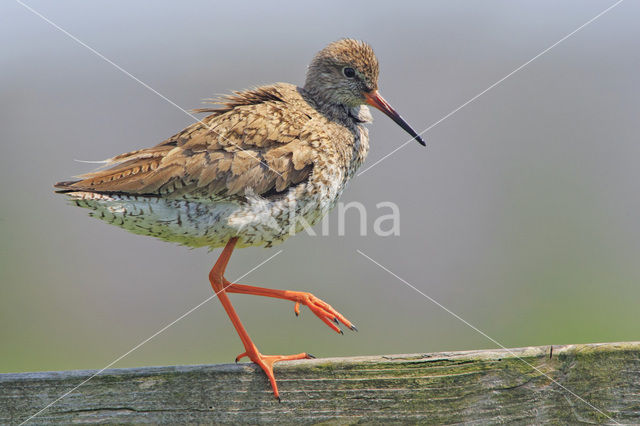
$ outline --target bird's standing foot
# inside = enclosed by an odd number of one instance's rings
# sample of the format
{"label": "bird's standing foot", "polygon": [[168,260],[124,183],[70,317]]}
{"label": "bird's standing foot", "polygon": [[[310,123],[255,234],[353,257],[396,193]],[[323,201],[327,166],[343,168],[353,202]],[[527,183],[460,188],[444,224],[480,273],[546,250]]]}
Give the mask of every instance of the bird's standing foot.
{"label": "bird's standing foot", "polygon": [[236,357],[236,363],[244,357],[248,357],[252,362],[260,366],[265,373],[270,382],[276,399],[280,400],[279,392],[273,371],[273,364],[277,362],[304,359],[311,359],[316,358],[312,355],[307,353],[302,353],[294,355],[263,355],[257,351],[251,353],[245,352]]}

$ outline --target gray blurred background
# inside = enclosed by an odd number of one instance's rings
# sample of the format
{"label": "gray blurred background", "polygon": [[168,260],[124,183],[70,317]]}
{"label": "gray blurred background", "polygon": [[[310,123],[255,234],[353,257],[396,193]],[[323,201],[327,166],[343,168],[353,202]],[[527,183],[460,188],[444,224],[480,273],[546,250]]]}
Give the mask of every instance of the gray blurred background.
{"label": "gray blurred background", "polygon": [[[360,236],[357,214],[352,210],[344,238],[337,235],[336,210],[330,218],[331,236],[297,235],[278,248],[237,250],[226,275],[236,278],[282,249],[282,253],[242,280],[246,284],[310,291],[327,301],[358,325],[360,332],[336,335],[307,310],[296,320],[291,302],[232,294],[233,302],[260,350],[268,355],[308,351],[320,357],[491,348],[494,344],[356,252],[361,250],[507,347],[640,339],[639,111],[640,107],[640,3],[627,1],[426,133],[427,149],[412,143],[353,181],[342,198],[368,206],[371,231],[377,202],[394,201],[401,209],[400,237]],[[194,120],[19,5],[10,1],[0,4],[0,131],[3,139],[0,160],[0,372],[101,368],[212,294],[206,275],[218,253],[189,249],[132,234],[93,219],[52,192],[52,184],[94,168],[73,159],[97,160],[158,143]],[[271,6],[261,2],[27,2],[35,9],[184,108],[198,108],[205,97],[280,80],[302,85],[307,62],[327,43],[347,35],[371,42],[381,62],[380,92],[420,132],[612,4],[614,1],[499,1],[469,2],[447,0],[423,2],[280,2]],[[243,347],[218,301],[214,299],[115,365],[130,366],[232,362]],[[389,119],[374,110],[368,166],[407,140],[407,135]]]}

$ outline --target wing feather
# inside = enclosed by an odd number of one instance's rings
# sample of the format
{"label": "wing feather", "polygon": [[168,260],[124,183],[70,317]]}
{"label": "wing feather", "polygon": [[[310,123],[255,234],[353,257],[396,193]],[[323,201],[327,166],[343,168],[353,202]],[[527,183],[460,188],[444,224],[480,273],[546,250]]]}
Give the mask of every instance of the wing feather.
{"label": "wing feather", "polygon": [[154,147],[130,152],[113,157],[108,163],[112,167],[79,176],[80,180],[55,184],[63,192],[75,191],[108,192],[161,195],[169,197],[189,195],[195,197],[225,196],[244,193],[249,188],[256,194],[264,194],[273,190],[280,192],[307,179],[313,171],[313,151],[305,138],[308,133],[304,130],[311,117],[302,110],[291,107],[281,92],[288,89],[280,84],[237,93],[222,102],[222,108],[202,110],[212,114]]}

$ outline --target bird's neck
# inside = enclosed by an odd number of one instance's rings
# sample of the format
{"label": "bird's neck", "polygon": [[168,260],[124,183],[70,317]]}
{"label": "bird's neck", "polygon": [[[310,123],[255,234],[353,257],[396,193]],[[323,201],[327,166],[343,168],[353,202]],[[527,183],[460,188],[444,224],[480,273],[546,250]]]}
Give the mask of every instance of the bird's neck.
{"label": "bird's neck", "polygon": [[361,107],[351,107],[341,104],[337,104],[327,97],[320,91],[306,85],[305,87],[299,89],[300,94],[320,113],[332,121],[337,121],[346,125],[351,126],[370,121],[371,116],[366,107],[363,115],[361,111]]}

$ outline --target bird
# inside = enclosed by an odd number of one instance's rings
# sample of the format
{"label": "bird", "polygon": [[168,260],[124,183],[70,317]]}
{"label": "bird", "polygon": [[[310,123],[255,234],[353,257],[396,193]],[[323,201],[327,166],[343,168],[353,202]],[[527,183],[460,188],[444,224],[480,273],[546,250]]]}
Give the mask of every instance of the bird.
{"label": "bird", "polygon": [[263,288],[230,282],[225,277],[225,271],[234,249],[253,246],[272,247],[305,228],[316,223],[333,208],[349,181],[365,160],[369,149],[368,124],[373,120],[368,106],[372,106],[388,116],[424,147],[426,143],[380,94],[378,88],[379,62],[369,43],[344,37],[327,45],[314,56],[307,70],[304,86],[277,83],[234,92],[211,101],[213,106],[194,110],[207,116],[155,146],[124,153],[104,161],[99,169],[56,184],[56,192],[66,195],[71,204],[88,209],[89,215],[136,234],[150,236],[189,247],[224,248],[207,276],[211,285],[240,337],[244,351],[236,358],[236,362],[245,357],[262,368],[269,381],[275,398],[281,400],[272,364],[282,361],[314,358],[311,354],[279,355],[263,355],[253,343],[228,297],[229,293],[264,296],[292,301],[296,316],[304,304],[333,331],[343,334],[341,324],[357,332],[355,325],[331,306],[311,293]]}

